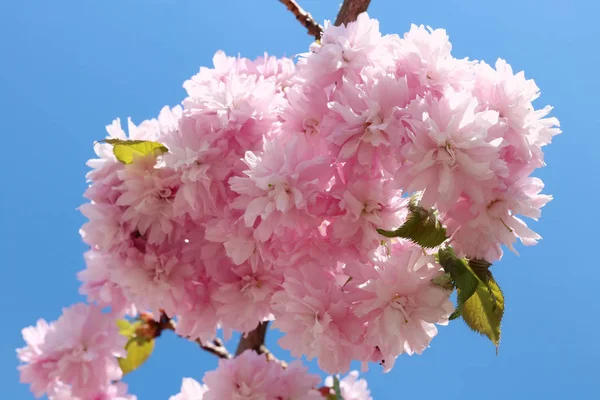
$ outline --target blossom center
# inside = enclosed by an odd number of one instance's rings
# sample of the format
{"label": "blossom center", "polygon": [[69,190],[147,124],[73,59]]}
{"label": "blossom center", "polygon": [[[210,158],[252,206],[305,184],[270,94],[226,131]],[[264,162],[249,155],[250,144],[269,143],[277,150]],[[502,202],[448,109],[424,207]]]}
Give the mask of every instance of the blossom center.
{"label": "blossom center", "polygon": [[403,295],[399,294],[396,294],[390,303],[391,307],[399,311],[402,315],[405,323],[408,323],[410,319],[410,315],[415,308],[416,305],[414,299],[408,296]]}
{"label": "blossom center", "polygon": [[378,213],[382,208],[382,204],[372,200],[368,200],[368,201],[364,203],[364,206],[362,212],[363,215],[366,214],[370,215]]}
{"label": "blossom center", "polygon": [[364,142],[370,143],[376,146],[380,143],[383,135],[383,131],[379,128],[383,122],[383,119],[379,115],[378,114],[364,123],[364,133],[360,139]]}
{"label": "blossom center", "polygon": [[318,134],[319,132],[319,122],[317,119],[310,117],[304,119],[303,124],[304,133],[310,136],[314,136]]}
{"label": "blossom center", "polygon": [[455,144],[451,140],[447,140],[447,141],[437,148],[434,154],[435,160],[439,163],[446,164],[452,166],[456,163],[456,155],[457,149]]}
{"label": "blossom center", "polygon": [[169,187],[165,187],[165,188],[160,189],[157,194],[158,199],[168,200],[172,200],[175,196],[176,190],[177,189]]}

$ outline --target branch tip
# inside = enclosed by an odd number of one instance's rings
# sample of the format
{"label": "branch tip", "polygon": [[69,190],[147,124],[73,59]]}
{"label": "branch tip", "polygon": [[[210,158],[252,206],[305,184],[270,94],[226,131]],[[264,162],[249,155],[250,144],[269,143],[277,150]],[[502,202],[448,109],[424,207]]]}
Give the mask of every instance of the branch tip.
{"label": "branch tip", "polygon": [[317,22],[313,18],[311,14],[306,11],[294,0],[278,0],[283,4],[287,7],[287,8],[303,26],[307,29],[308,33],[316,39],[316,40],[320,40],[323,31],[323,27]]}

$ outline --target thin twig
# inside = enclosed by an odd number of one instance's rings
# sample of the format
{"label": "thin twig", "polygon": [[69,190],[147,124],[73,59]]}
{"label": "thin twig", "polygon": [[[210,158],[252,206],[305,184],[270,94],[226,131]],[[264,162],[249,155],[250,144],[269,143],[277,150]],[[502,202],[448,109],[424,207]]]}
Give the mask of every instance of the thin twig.
{"label": "thin twig", "polygon": [[371,0],[344,0],[336,19],[335,25],[338,26],[352,22],[356,21],[358,15],[366,11],[369,5]]}
{"label": "thin twig", "polygon": [[278,0],[286,6],[289,11],[291,11],[296,18],[307,30],[310,35],[314,37],[318,40],[320,39],[323,31],[323,27],[313,19],[312,15],[306,11],[294,0]]}
{"label": "thin twig", "polygon": [[[164,313],[162,313],[159,322],[153,319],[152,315],[143,313],[140,317],[145,323],[141,329],[145,332],[143,336],[154,338],[159,337],[163,330],[170,330],[174,332],[179,336],[186,339],[191,340],[191,339],[176,333],[176,323]],[[198,339],[194,340],[202,349],[222,359],[231,359],[232,356],[219,338],[215,338],[211,342],[205,343]]]}

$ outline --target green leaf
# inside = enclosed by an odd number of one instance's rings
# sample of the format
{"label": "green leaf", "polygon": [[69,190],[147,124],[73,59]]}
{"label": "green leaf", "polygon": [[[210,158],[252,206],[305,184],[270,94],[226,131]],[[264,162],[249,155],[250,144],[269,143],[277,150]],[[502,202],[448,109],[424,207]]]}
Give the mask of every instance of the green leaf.
{"label": "green leaf", "polygon": [[497,354],[500,341],[501,331],[501,322],[504,311],[504,299],[502,291],[490,273],[486,283],[478,279],[479,283],[475,294],[466,301],[462,308],[462,315],[463,319],[471,329],[481,334],[486,336],[493,342],[496,347]]}
{"label": "green leaf", "polygon": [[409,207],[410,213],[404,224],[394,231],[389,231],[381,229],[377,229],[378,233],[387,237],[401,237],[410,240],[424,248],[434,248],[440,245],[447,239],[446,230],[439,221],[437,217],[437,213],[433,209],[427,210],[417,205],[411,200]]}
{"label": "green leaf", "polygon": [[454,285],[457,289],[457,307],[455,312],[450,317],[451,320],[456,318],[462,313],[462,309],[467,300],[473,296],[477,289],[480,281],[469,267],[466,260],[458,258],[451,247],[447,247],[442,249],[438,252],[439,262],[447,273],[449,273],[452,278]]}
{"label": "green leaf", "polygon": [[125,319],[120,319],[122,320],[117,320],[116,323],[119,328],[119,334],[120,334],[129,338],[135,336],[135,332],[137,328],[141,323],[141,321],[139,321],[131,322]]}
{"label": "green leaf", "polygon": [[113,152],[116,158],[121,162],[125,164],[131,164],[136,158],[151,155],[159,155],[168,152],[168,148],[160,143],[151,141],[135,140],[107,139],[99,142],[102,143],[107,143],[113,145]]}
{"label": "green leaf", "polygon": [[149,357],[154,349],[155,342],[154,339],[147,339],[139,337],[134,337],[129,340],[126,346],[127,354],[126,358],[119,358],[118,361],[124,375],[136,369],[144,363]]}
{"label": "green leaf", "polygon": [[336,376],[333,377],[334,381],[333,384],[333,388],[335,393],[334,398],[332,395],[332,399],[335,400],[344,400],[341,393],[340,382],[338,377]]}
{"label": "green leaf", "polygon": [[143,321],[137,321],[131,322],[122,318],[122,320],[117,320],[117,325],[119,328],[119,333],[128,338],[125,348],[127,352],[127,356],[124,358],[119,358],[118,361],[124,375],[136,369],[146,361],[151,354],[154,348],[154,339],[148,339],[137,336],[137,328],[143,324]]}

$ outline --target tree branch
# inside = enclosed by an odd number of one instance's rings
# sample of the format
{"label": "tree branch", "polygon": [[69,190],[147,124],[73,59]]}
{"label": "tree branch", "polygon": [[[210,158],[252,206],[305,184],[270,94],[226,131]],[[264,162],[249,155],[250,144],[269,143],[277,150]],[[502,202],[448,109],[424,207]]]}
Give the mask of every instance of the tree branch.
{"label": "tree branch", "polygon": [[346,24],[353,22],[357,19],[358,15],[366,11],[369,5],[371,0],[344,0],[337,17],[335,22],[335,26]]}
{"label": "tree branch", "polygon": [[320,39],[323,31],[323,27],[314,20],[311,14],[306,11],[294,0],[278,0],[286,6],[288,10],[292,12],[296,18],[307,30],[310,35],[315,37],[318,41]]}
{"label": "tree branch", "polygon": [[252,350],[259,354],[265,355],[268,361],[273,361],[279,363],[283,368],[287,368],[287,364],[283,361],[277,359],[264,344],[268,325],[268,321],[259,323],[256,329],[247,333],[246,335],[241,338],[236,351],[235,356],[237,356],[247,350]]}
{"label": "tree branch", "polygon": [[[170,330],[175,332],[176,328],[176,323],[163,312],[159,321],[154,320],[151,314],[142,313],[140,319],[145,322],[140,328],[140,332],[137,334],[148,338],[154,338],[159,337],[164,330]],[[199,339],[194,340],[202,349],[222,359],[231,359],[232,356],[219,338],[215,338],[210,342],[204,343]],[[180,337],[190,340],[191,339],[175,333]]]}
{"label": "tree branch", "polygon": [[237,348],[235,355],[237,356],[249,349],[253,350],[261,355],[261,346],[264,346],[268,322],[261,322],[254,330],[249,332],[244,336],[242,336]]}

